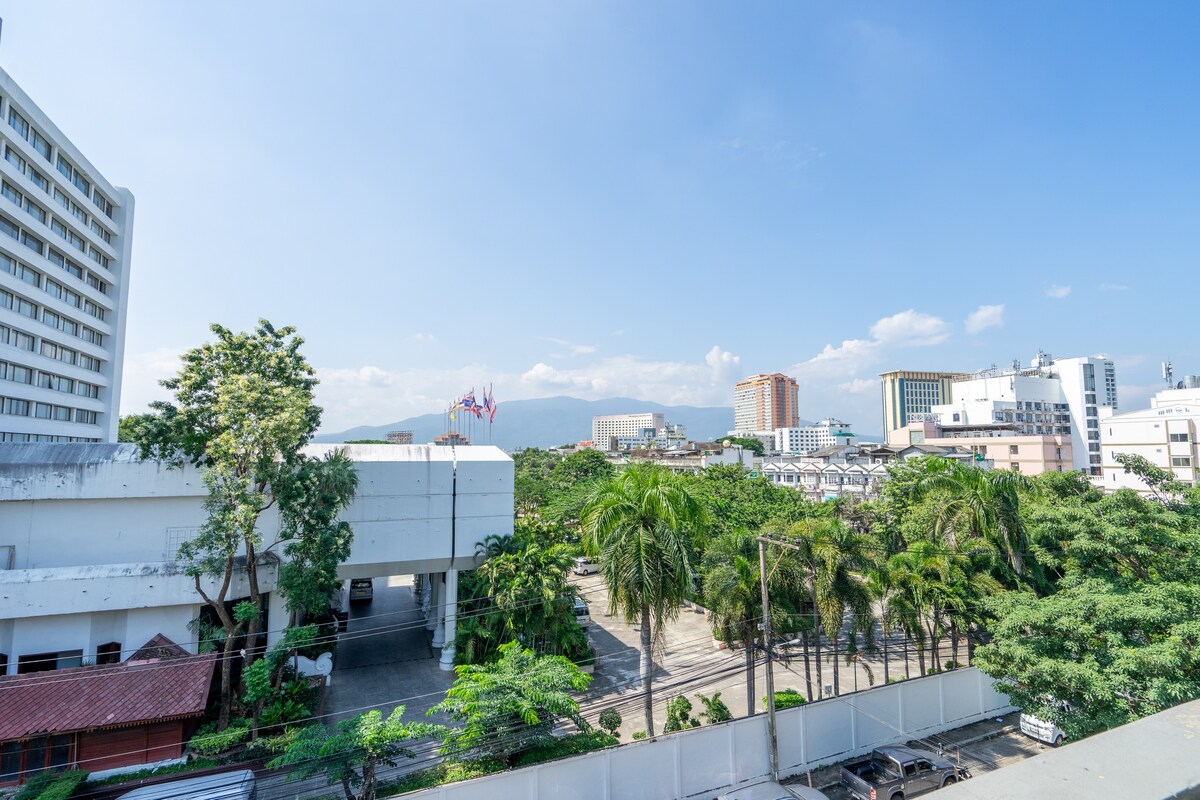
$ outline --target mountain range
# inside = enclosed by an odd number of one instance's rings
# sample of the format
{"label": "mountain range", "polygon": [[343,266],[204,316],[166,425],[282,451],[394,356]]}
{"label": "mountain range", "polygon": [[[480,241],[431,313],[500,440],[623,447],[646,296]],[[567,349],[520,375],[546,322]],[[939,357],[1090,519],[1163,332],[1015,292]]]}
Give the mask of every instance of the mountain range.
{"label": "mountain range", "polygon": [[[473,424],[474,444],[493,444],[508,451],[528,447],[547,448],[590,438],[592,417],[596,415],[661,412],[669,422],[685,424],[689,438],[701,441],[713,441],[725,435],[733,426],[733,407],[668,406],[657,403],[626,398],[590,400],[559,396],[547,398],[507,401],[500,404],[489,435],[487,422],[474,420],[466,412],[458,411],[457,429],[470,437]],[[412,430],[414,443],[428,443],[446,431],[447,418],[441,412],[408,418],[384,425],[355,427],[341,432],[320,434],[314,437],[315,442],[338,442],[361,439],[384,439],[389,431]]]}

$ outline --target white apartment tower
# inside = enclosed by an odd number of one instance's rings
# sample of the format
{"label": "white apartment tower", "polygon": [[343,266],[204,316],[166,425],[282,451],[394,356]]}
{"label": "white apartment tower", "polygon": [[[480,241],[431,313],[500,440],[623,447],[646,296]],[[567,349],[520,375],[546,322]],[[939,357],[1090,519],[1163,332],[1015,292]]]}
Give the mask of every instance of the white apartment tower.
{"label": "white apartment tower", "polygon": [[[656,432],[666,426],[665,415],[661,413],[648,412],[639,414],[597,415],[592,418],[592,441],[595,448],[602,451],[608,451],[613,443],[613,439],[632,438],[642,437],[647,430]],[[651,439],[656,434],[650,433]]]}
{"label": "white apartment tower", "polygon": [[0,263],[0,442],[116,441],[122,372],[134,205],[132,193],[111,184],[4,71],[0,70]]}

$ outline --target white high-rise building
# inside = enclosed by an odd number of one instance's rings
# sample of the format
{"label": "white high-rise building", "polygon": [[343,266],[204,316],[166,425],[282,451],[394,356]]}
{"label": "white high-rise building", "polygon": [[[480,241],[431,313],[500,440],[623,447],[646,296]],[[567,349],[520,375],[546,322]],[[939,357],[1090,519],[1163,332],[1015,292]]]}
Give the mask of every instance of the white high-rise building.
{"label": "white high-rise building", "polygon": [[1025,435],[1070,436],[1074,468],[1094,475],[1099,474],[1102,463],[1099,424],[1100,408],[1116,411],[1117,405],[1115,367],[1111,360],[1090,357],[1054,359],[1040,351],[1029,368],[1024,370],[1017,364],[1010,370],[985,370],[953,383],[949,402],[932,406],[929,416],[949,435],[954,435],[956,429],[969,429],[977,435]]}
{"label": "white high-rise building", "polygon": [[636,414],[598,415],[593,417],[592,426],[592,440],[594,448],[606,452],[616,442],[612,440],[625,438],[632,439],[645,437],[645,431],[651,431],[648,438],[653,438],[658,430],[665,428],[666,422],[664,413],[649,412]]}
{"label": "white high-rise building", "polygon": [[0,305],[0,442],[53,441],[115,441],[117,437],[134,207],[133,194],[110,183],[4,71],[0,70]]}
{"label": "white high-rise building", "polygon": [[858,443],[848,424],[834,418],[828,418],[815,424],[796,427],[778,428],[774,431],[775,436],[774,449],[781,453],[808,453],[827,447],[837,445],[852,445]]}

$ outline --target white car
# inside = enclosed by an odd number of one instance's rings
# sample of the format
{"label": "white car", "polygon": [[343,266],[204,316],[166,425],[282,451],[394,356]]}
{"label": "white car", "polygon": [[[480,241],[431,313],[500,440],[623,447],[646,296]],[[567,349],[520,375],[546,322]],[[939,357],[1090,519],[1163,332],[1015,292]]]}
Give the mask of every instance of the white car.
{"label": "white car", "polygon": [[[1030,714],[1022,713],[1020,717],[1019,726],[1022,733],[1044,743],[1057,747],[1062,745],[1065,737],[1064,732],[1054,722],[1041,719]],[[1068,703],[1063,702],[1059,704],[1065,713],[1069,713],[1071,709]]]}
{"label": "white car", "polygon": [[589,627],[591,623],[590,611],[586,602],[581,598],[576,597],[574,600],[574,615],[581,627],[585,629]]}
{"label": "white car", "polygon": [[827,796],[821,791],[801,785],[784,786],[776,782],[768,780],[730,790],[718,796],[717,800],[829,800]]}
{"label": "white car", "polygon": [[587,575],[596,573],[600,571],[599,564],[591,560],[587,557],[577,557],[571,571],[577,575]]}

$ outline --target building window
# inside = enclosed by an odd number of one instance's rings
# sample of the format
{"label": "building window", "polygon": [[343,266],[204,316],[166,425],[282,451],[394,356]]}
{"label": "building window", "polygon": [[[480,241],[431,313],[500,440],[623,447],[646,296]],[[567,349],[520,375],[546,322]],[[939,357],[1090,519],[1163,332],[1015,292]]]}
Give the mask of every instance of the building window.
{"label": "building window", "polygon": [[97,646],[96,660],[95,664],[116,664],[120,662],[121,650],[121,642],[110,642]]}
{"label": "building window", "polygon": [[1018,455],[1018,445],[1009,445],[1009,455]]}
{"label": "building window", "polygon": [[1191,457],[1181,457],[1173,456],[1171,459],[1171,467],[1184,467],[1186,468],[1191,466]]}
{"label": "building window", "polygon": [[1169,442],[1189,442],[1189,435],[1186,433],[1173,433],[1169,435]]}

